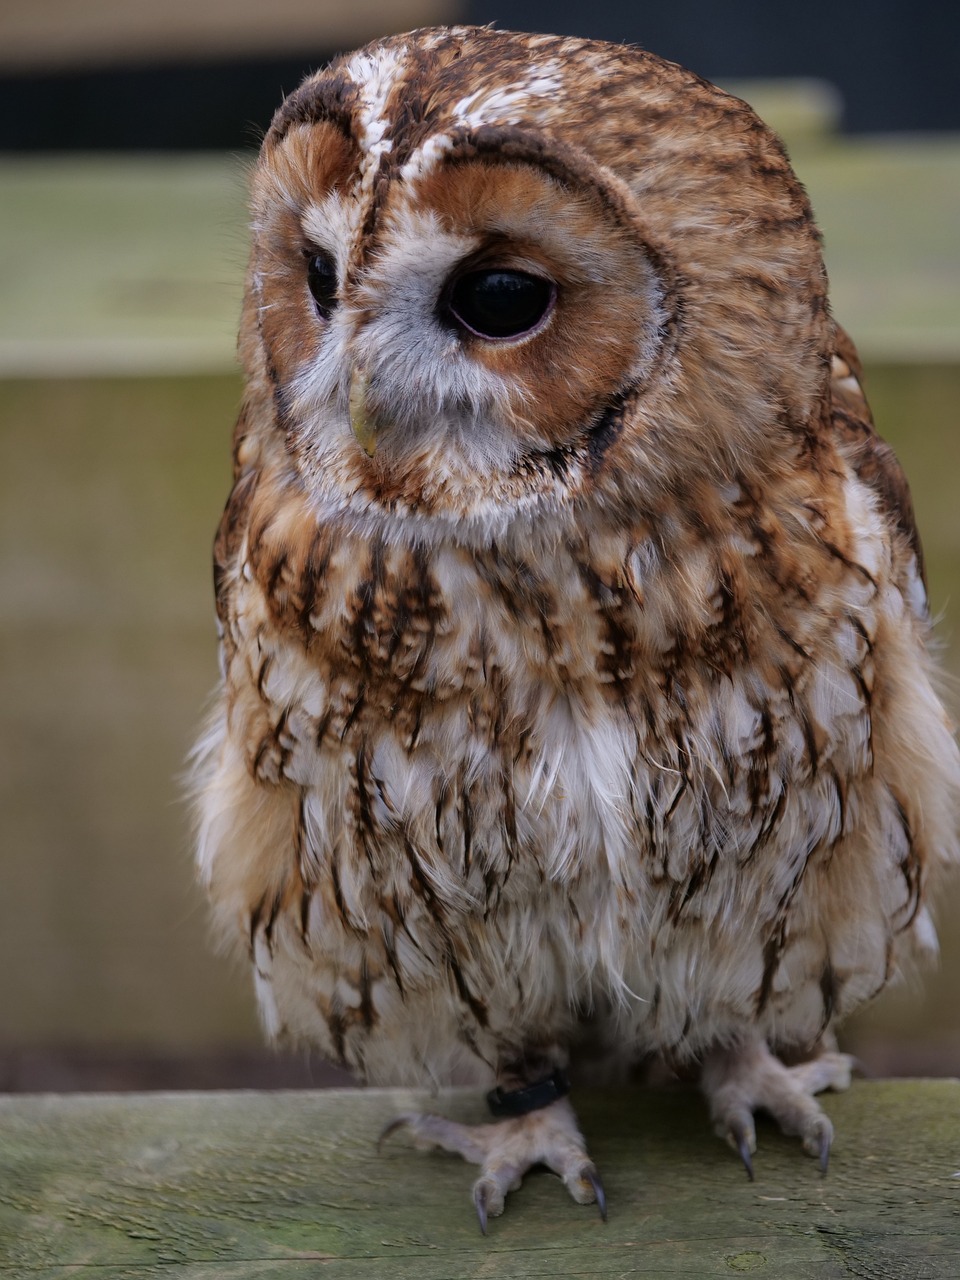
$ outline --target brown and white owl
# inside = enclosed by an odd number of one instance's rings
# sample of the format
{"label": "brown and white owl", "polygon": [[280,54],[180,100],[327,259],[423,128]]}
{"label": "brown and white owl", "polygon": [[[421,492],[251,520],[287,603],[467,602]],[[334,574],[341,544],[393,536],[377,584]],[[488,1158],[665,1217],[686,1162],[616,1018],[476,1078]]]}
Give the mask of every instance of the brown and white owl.
{"label": "brown and white owl", "polygon": [[307,80],[276,112],[253,178],[253,244],[239,344],[248,382],[235,438],[235,480],[215,544],[223,678],[218,706],[197,753],[200,870],[224,930],[247,943],[267,1035],[309,1043],[373,1083],[483,1084],[499,1122],[471,1129],[427,1114],[400,1117],[418,1143],[445,1147],[482,1166],[473,1192],[482,1227],[533,1162],[547,1163],[579,1202],[604,1201],[567,1093],[579,1046],[626,1066],[654,1053],[680,1068],[698,1064],[714,1122],[751,1167],[755,1109],[765,1108],[825,1166],[833,1131],[813,1094],[847,1084],[851,1060],[831,1050],[834,1022],[878,992],[910,955],[936,946],[925,900],[935,873],[956,859],[960,759],[932,680],[921,554],[904,477],[872,426],[852,345],[831,317],[816,225],[780,143],[744,103],[646,51],[594,42],[461,27],[423,30],[368,46]]}

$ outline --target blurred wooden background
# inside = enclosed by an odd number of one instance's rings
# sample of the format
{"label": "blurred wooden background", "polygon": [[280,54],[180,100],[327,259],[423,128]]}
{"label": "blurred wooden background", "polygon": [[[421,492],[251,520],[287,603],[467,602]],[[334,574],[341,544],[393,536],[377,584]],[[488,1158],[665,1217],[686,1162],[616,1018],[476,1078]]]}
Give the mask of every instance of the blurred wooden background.
{"label": "blurred wooden background", "polygon": [[0,65],[49,69],[54,66],[101,65],[112,62],[133,63],[168,57],[200,57],[287,51],[304,46],[328,51],[353,47],[383,34],[457,20],[457,6],[450,0],[319,0],[233,0],[164,0],[163,5],[147,0],[34,0],[28,5],[5,4],[0,15]]}

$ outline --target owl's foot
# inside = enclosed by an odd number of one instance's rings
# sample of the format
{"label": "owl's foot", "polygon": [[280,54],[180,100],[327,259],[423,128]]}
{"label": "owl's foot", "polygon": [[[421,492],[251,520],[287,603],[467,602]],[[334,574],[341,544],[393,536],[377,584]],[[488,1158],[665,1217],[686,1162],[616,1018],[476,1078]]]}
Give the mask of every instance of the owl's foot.
{"label": "owl's foot", "polygon": [[849,1086],[854,1059],[846,1054],[828,1052],[793,1067],[787,1067],[773,1054],[765,1042],[757,1040],[734,1048],[714,1050],[705,1061],[701,1078],[701,1086],[708,1100],[716,1133],[727,1140],[740,1155],[749,1177],[753,1179],[752,1155],[756,1150],[754,1111],[765,1110],[775,1119],[785,1134],[800,1136],[804,1150],[819,1160],[821,1171],[826,1173],[833,1136],[833,1126],[813,1096],[826,1089],[843,1090]]}
{"label": "owl's foot", "polygon": [[597,1169],[586,1153],[586,1145],[570,1102],[565,1098],[524,1115],[480,1125],[465,1125],[434,1114],[410,1113],[397,1117],[381,1134],[380,1143],[399,1129],[407,1129],[418,1149],[438,1148],[458,1154],[466,1161],[480,1165],[481,1173],[473,1187],[473,1198],[482,1233],[486,1234],[488,1218],[502,1214],[507,1193],[520,1187],[523,1176],[533,1165],[544,1164],[561,1178],[577,1204],[597,1203],[602,1218],[606,1220],[606,1200]]}

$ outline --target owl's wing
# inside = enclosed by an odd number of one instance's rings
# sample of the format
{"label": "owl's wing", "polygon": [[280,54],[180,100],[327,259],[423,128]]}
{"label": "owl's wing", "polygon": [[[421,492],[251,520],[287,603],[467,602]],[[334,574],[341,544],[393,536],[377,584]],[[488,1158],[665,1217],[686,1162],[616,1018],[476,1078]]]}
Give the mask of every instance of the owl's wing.
{"label": "owl's wing", "polygon": [[233,485],[215,535],[213,551],[213,568],[215,600],[222,638],[228,638],[232,573],[235,571],[237,554],[249,522],[249,511],[259,476],[258,470],[245,455],[251,451],[245,448],[248,438],[248,406],[246,402],[241,409],[233,435]]}
{"label": "owl's wing", "polygon": [[916,557],[917,571],[926,589],[926,582],[922,546],[915,518],[909,486],[902,468],[892,448],[876,433],[870,409],[862,388],[862,369],[855,346],[844,330],[837,324],[831,376],[831,411],[832,425],[842,452],[852,465],[857,475],[879,498],[882,508],[896,528],[901,532]]}

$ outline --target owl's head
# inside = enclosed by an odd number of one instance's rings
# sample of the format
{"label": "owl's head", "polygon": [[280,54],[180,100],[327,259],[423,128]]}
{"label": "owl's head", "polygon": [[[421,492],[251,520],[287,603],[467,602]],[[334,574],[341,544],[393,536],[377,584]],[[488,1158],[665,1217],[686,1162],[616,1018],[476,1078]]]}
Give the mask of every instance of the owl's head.
{"label": "owl's head", "polygon": [[491,535],[508,523],[598,499],[622,508],[702,469],[723,478],[754,457],[758,466],[809,431],[824,387],[828,330],[823,269],[809,207],[778,142],[744,104],[670,63],[629,47],[472,28],[423,30],[367,47],[309,79],[281,106],[267,135],[253,181],[254,238],[241,347],[252,383],[269,392],[271,447],[284,450],[315,507],[369,521],[402,521],[406,532],[443,520],[466,538]]}

